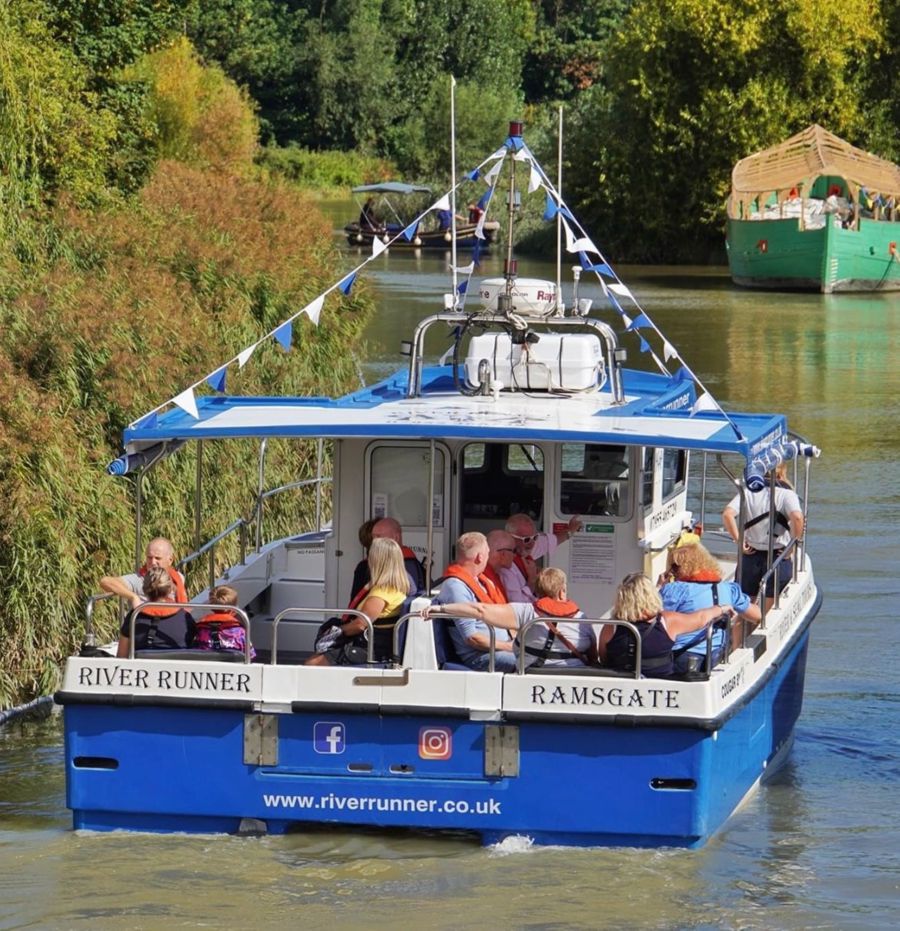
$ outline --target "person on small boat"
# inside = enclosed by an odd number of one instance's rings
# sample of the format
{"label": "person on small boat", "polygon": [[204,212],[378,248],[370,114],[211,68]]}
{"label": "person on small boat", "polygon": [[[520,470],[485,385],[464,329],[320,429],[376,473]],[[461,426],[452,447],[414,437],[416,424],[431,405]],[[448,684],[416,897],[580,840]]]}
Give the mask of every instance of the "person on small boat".
{"label": "person on small boat", "polygon": [[501,575],[502,571],[513,565],[516,551],[516,541],[512,534],[500,529],[493,529],[486,536],[489,548],[488,564],[483,573],[499,590],[505,602],[509,600]]}
{"label": "person on small boat", "polygon": [[567,527],[556,533],[537,532],[534,522],[528,514],[519,513],[508,517],[505,527],[506,531],[512,535],[516,542],[516,552],[512,565],[501,570],[500,574],[510,602],[534,602],[538,596],[534,593],[533,586],[539,570],[538,561],[545,556],[554,552],[558,545],[569,539],[573,533],[578,532],[583,526],[579,518],[574,515],[569,521]]}
{"label": "person on small boat", "polygon": [[144,580],[148,571],[156,567],[165,568],[172,579],[175,588],[177,601],[183,603],[188,602],[183,575],[173,567],[174,549],[170,541],[162,536],[151,540],[146,548],[144,565],[137,572],[120,576],[107,576],[102,578],[99,584],[102,589],[130,601],[133,594],[142,595]]}
{"label": "person on small boat", "polygon": [[[688,614],[703,608],[730,603],[741,618],[756,625],[761,619],[761,610],[733,581],[723,582],[719,561],[700,543],[690,543],[676,548],[672,553],[669,570],[669,579],[660,590],[664,610]],[[676,672],[683,673],[699,670],[703,667],[707,652],[705,631],[681,634],[675,639],[674,649]],[[725,630],[715,630],[712,639],[713,666],[725,647]]]}
{"label": "person on small boat", "polygon": [[[547,618],[546,622],[534,623],[526,630],[524,646],[526,666],[551,666],[574,667],[596,664],[598,657],[594,630],[589,624],[577,622],[584,615],[577,604],[567,599],[567,575],[559,568],[546,568],[538,574],[535,585],[539,597],[535,603],[517,603],[501,604],[474,602],[454,603],[428,607],[422,616],[441,612],[476,619],[488,625],[505,630],[519,630],[528,622],[539,617]],[[522,647],[520,633],[513,644],[516,655]]]}
{"label": "person on small boat", "polygon": [[470,203],[467,208],[468,212],[468,223],[476,226],[484,214],[484,210],[476,203]]}
{"label": "person on small boat", "polygon": [[[372,540],[381,538],[394,540],[400,547],[402,552],[404,564],[410,580],[410,593],[415,594],[423,591],[425,586],[425,568],[413,550],[403,544],[401,524],[395,519],[386,517],[374,521],[371,526],[370,535],[370,546]],[[368,559],[362,559],[355,568],[352,584],[351,599],[355,598],[364,586],[369,583],[370,573]],[[364,547],[368,552],[369,546]]]}
{"label": "person on small boat", "polygon": [[379,225],[376,218],[375,205],[375,198],[370,196],[365,202],[362,207],[359,218],[359,226],[361,230],[373,231],[378,229]]}
{"label": "person on small boat", "polygon": [[[372,623],[374,634],[373,654],[375,662],[391,662],[393,657],[393,631],[410,591],[410,582],[404,563],[402,549],[396,541],[382,537],[375,537],[369,550],[368,561],[371,581],[356,604],[356,609],[366,615]],[[355,615],[344,621],[342,628],[343,637],[331,648],[325,652],[315,654],[306,661],[306,665],[356,665],[367,663],[367,625],[364,619]]]}
{"label": "person on small boat", "polygon": [[[732,615],[732,604],[723,604],[690,613],[683,613],[664,610],[659,592],[651,580],[642,573],[634,573],[627,576],[618,587],[612,612],[612,619],[629,621],[638,629],[641,642],[641,675],[666,679],[675,673],[674,648],[675,640],[679,635],[701,630],[723,614]],[[618,625],[604,625],[601,629],[598,645],[600,661],[612,668],[630,672],[634,671],[636,659],[636,638],[630,629]]]}
{"label": "person on small boat", "polygon": [[[768,482],[759,492],[746,491],[747,508],[744,529],[744,541],[741,563],[740,585],[743,591],[754,598],[758,595],[763,577],[767,571],[770,534],[769,529],[770,504],[774,494],[775,524],[773,531],[774,559],[780,555],[791,540],[802,538],[804,530],[804,518],[800,500],[787,477],[787,462],[782,461],[775,469],[774,483]],[[740,495],[736,495],[725,508],[722,514],[724,526],[736,544],[739,538],[738,517],[740,510]],[[781,562],[777,571],[779,590],[783,589],[792,578],[792,559],[788,557]],[[774,600],[775,580],[774,574],[767,579],[765,596]]]}
{"label": "person on small boat", "polygon": [[[456,544],[456,561],[446,568],[442,585],[435,601],[437,605],[452,604],[503,604],[506,600],[496,585],[484,574],[491,552],[486,538],[481,532],[471,531],[461,535]],[[475,670],[489,669],[490,639],[488,625],[478,618],[461,615],[450,623],[448,630],[450,639],[461,663]],[[517,662],[513,652],[513,634],[508,630],[499,630],[495,639],[495,669],[499,671],[513,671]]]}
{"label": "person on small boat", "polygon": [[[193,646],[202,650],[219,650],[245,652],[246,633],[237,616],[227,608],[238,606],[238,591],[229,586],[221,585],[212,588],[209,593],[209,603],[222,606],[221,610],[211,612],[196,620],[196,633]],[[251,658],[255,657],[255,649],[251,646]]]}
{"label": "person on small boat", "polygon": [[[120,632],[117,653],[117,658],[129,657],[131,620],[134,615],[134,626],[135,650],[191,649],[195,636],[196,626],[192,617],[183,604],[178,604],[175,585],[167,568],[157,566],[148,570],[143,577],[143,594],[131,593],[130,598],[133,609],[124,620]],[[144,606],[145,602],[172,602],[172,605],[150,605]]]}

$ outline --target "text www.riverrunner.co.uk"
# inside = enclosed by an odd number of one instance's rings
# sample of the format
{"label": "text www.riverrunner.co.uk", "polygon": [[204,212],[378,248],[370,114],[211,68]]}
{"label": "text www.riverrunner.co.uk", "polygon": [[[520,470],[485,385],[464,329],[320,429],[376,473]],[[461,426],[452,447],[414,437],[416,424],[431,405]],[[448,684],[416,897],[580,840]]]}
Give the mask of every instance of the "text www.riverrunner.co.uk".
{"label": "text www.riverrunner.co.uk", "polygon": [[465,800],[449,800],[442,802],[432,799],[377,798],[352,796],[344,797],[330,793],[322,796],[305,795],[263,794],[264,805],[270,808],[288,808],[327,811],[360,811],[476,814],[483,815],[500,815],[502,806],[498,800],[492,799],[476,801],[471,803]]}

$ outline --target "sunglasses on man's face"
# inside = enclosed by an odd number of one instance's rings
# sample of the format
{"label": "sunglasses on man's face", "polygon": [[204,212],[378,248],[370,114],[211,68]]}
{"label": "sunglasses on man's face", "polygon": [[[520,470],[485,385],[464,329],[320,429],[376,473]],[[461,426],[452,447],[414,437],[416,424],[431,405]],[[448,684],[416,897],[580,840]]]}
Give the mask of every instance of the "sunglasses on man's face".
{"label": "sunglasses on man's face", "polygon": [[520,541],[525,545],[529,545],[535,542],[538,538],[536,534],[529,536],[524,536],[513,534],[514,538]]}

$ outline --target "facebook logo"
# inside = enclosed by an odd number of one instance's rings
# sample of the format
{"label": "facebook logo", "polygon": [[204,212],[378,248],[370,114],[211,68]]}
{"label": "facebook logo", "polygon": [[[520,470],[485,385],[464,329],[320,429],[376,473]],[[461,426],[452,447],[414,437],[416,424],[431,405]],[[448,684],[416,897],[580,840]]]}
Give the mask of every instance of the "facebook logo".
{"label": "facebook logo", "polygon": [[320,754],[339,754],[344,752],[346,746],[345,727],[341,722],[315,722],[314,727],[314,751]]}

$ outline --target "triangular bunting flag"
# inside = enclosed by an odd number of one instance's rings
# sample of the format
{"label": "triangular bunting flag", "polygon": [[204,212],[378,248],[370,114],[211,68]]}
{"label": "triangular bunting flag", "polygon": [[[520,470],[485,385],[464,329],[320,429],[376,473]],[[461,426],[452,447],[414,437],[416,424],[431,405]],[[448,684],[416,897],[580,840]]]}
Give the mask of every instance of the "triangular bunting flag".
{"label": "triangular bunting flag", "polygon": [[193,388],[188,388],[173,399],[173,403],[183,410],[195,419],[199,419],[199,415]]}
{"label": "triangular bunting flag", "polygon": [[408,242],[412,241],[416,234],[418,227],[418,221],[414,221],[404,229],[402,234],[405,239]]}
{"label": "triangular bunting flag", "polygon": [[434,210],[450,210],[450,200],[449,195],[444,195],[429,209]]}
{"label": "triangular bunting flag", "polygon": [[480,176],[480,170],[481,169],[477,168],[470,171],[466,174],[466,178],[471,181],[477,180]]}
{"label": "triangular bunting flag", "polygon": [[226,377],[226,367],[224,366],[207,376],[206,381],[214,390],[221,393],[225,391]]}
{"label": "triangular bunting flag", "polygon": [[482,247],[482,243],[479,239],[474,245],[472,251],[472,263],[476,268],[480,266],[480,256]]}
{"label": "triangular bunting flag", "polygon": [[457,267],[451,266],[452,270],[459,274],[467,275],[471,275],[474,271],[475,265],[474,261],[472,261],[465,266]]}
{"label": "triangular bunting flag", "polygon": [[643,353],[650,352],[651,347],[642,336],[640,339],[640,351]]}
{"label": "triangular bunting flag", "polygon": [[[648,317],[643,313],[639,313],[632,321],[629,327],[629,329],[637,330],[641,328],[652,328],[652,324]],[[610,288],[614,290],[613,286]]]}
{"label": "triangular bunting flag", "polygon": [[346,295],[350,294],[352,287],[355,282],[356,272],[354,271],[340,282],[338,286],[342,293]]}
{"label": "triangular bunting flag", "polygon": [[548,192],[547,194],[545,210],[543,216],[543,221],[549,221],[555,218],[558,212],[558,207],[551,194]]}
{"label": "triangular bunting flag", "polygon": [[588,251],[593,252],[599,255],[600,254],[599,250],[588,237],[582,237],[573,242],[572,248],[567,251]]}
{"label": "triangular bunting flag", "polygon": [[255,351],[257,344],[251,346],[246,348],[239,353],[237,359],[238,359],[239,367],[242,369],[253,353]]}
{"label": "triangular bunting flag", "polygon": [[484,178],[485,182],[492,186],[494,181],[501,170],[503,162],[498,161],[485,173]]}
{"label": "triangular bunting flag", "polygon": [[457,289],[458,294],[464,294],[467,292],[468,284],[468,279],[463,281],[458,284]]}
{"label": "triangular bunting flag", "polygon": [[602,275],[606,275],[613,278],[615,274],[609,265],[604,263],[590,265],[590,269],[595,272]]}
{"label": "triangular bunting flag", "polygon": [[582,251],[583,252],[579,252],[579,259],[581,266],[583,270],[593,270],[593,265],[590,260],[586,253]]}
{"label": "triangular bunting flag", "polygon": [[138,427],[149,429],[156,427],[158,420],[158,415],[157,411],[153,411],[142,419],[136,422],[135,426]]}
{"label": "triangular bunting flag", "polygon": [[613,283],[609,285],[610,289],[615,293],[621,296],[627,297],[634,301],[633,296],[628,287],[619,282],[617,283]]}
{"label": "triangular bunting flag", "polygon": [[479,200],[477,206],[482,210],[484,210],[491,199],[494,192],[494,188],[490,187],[482,196]]}
{"label": "triangular bunting flag", "polygon": [[565,234],[566,242],[566,248],[568,252],[578,251],[574,247],[576,241],[573,233],[567,222],[562,223]]}
{"label": "triangular bunting flag", "polygon": [[691,412],[695,413],[706,410],[718,410],[719,406],[712,396],[707,392],[705,392],[699,396],[691,408]]}
{"label": "triangular bunting flag", "polygon": [[524,141],[521,136],[514,136],[512,137],[508,137],[506,143],[507,147],[511,147],[515,153],[522,149],[524,145]]}
{"label": "triangular bunting flag", "polygon": [[381,239],[374,237],[372,241],[372,256],[375,257],[384,252],[387,248],[387,246]]}
{"label": "triangular bunting flag", "polygon": [[667,361],[673,358],[677,358],[678,354],[674,348],[668,341],[664,341],[663,346],[663,355],[665,360]]}
{"label": "triangular bunting flag", "polygon": [[538,189],[542,184],[542,179],[534,163],[532,163],[529,181],[528,192],[532,193]]}
{"label": "triangular bunting flag", "polygon": [[675,381],[685,381],[692,380],[693,377],[690,371],[686,366],[682,365],[672,376]]}
{"label": "triangular bunting flag", "polygon": [[623,321],[625,326],[626,330],[630,330],[632,325],[632,321],[630,317],[626,313],[622,312]]}
{"label": "triangular bunting flag", "polygon": [[306,313],[308,317],[314,325],[318,326],[320,316],[324,302],[324,295],[321,295],[303,309],[300,313]]}
{"label": "triangular bunting flag", "polygon": [[289,320],[277,328],[273,333],[274,338],[282,347],[286,351],[290,351],[292,340],[292,322]]}

